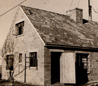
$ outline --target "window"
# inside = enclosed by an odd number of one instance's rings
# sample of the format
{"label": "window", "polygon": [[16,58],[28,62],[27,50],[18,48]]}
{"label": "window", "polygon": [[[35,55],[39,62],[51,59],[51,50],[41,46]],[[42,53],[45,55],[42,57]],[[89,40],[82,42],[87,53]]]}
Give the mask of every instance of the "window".
{"label": "window", "polygon": [[87,69],[88,67],[88,59],[86,58],[82,58],[83,66],[84,64],[84,69]]}
{"label": "window", "polygon": [[37,53],[35,52],[31,52],[30,54],[29,52],[30,62],[30,67],[37,67]]}
{"label": "window", "polygon": [[90,58],[89,57],[90,55],[86,53],[78,53],[76,54],[77,58],[76,59],[77,63],[82,69],[87,70],[87,73],[90,73]]}
{"label": "window", "polygon": [[17,24],[16,23],[17,31],[17,35],[19,35],[23,34],[23,31],[24,21],[21,22]]}
{"label": "window", "polygon": [[22,61],[22,54],[19,54],[19,63],[23,62]]}
{"label": "window", "polygon": [[6,64],[6,70],[13,70],[13,66],[14,60],[13,55],[7,55]]}

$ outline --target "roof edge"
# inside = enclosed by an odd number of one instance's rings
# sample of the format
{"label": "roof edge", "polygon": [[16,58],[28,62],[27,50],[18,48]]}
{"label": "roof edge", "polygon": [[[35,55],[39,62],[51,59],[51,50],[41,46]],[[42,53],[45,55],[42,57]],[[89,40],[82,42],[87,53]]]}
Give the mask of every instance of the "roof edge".
{"label": "roof edge", "polygon": [[54,48],[58,49],[56,48],[61,49],[65,49],[70,50],[68,49],[77,50],[90,51],[94,51],[98,52],[98,48],[90,47],[77,46],[64,45],[60,45],[52,44],[48,44],[44,47],[50,48]]}
{"label": "roof edge", "polygon": [[35,28],[28,17],[25,13],[22,7],[23,6],[19,6],[20,9],[23,13],[25,17],[26,17],[30,24],[33,28],[36,33],[44,45],[45,45],[45,43],[43,39],[42,39],[40,35]]}

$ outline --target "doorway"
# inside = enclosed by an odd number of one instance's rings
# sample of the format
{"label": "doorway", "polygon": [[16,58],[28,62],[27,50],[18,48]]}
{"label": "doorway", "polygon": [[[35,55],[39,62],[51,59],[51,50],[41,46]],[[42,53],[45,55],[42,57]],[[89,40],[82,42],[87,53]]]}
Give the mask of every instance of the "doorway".
{"label": "doorway", "polygon": [[59,82],[60,82],[60,60],[61,52],[51,52],[51,84],[53,84]]}
{"label": "doorway", "polygon": [[14,55],[7,55],[6,65],[6,69],[9,70],[11,70],[12,71],[14,67]]}
{"label": "doorway", "polygon": [[87,64],[88,60],[88,57],[87,59],[88,55],[88,54],[81,53],[77,53],[76,56],[76,84],[83,84],[87,83],[88,79],[87,74],[88,62]]}

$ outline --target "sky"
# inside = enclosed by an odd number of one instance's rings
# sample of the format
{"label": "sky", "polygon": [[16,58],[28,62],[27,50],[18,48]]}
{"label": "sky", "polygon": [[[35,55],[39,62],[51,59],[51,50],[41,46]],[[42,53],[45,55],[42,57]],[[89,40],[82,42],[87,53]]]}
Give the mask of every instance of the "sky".
{"label": "sky", "polygon": [[[28,0],[26,1],[21,5],[23,5],[28,6],[41,9],[50,11],[62,14],[65,14],[66,16],[66,11],[73,9],[77,7],[83,9],[83,17],[84,19],[88,19],[88,0]],[[14,9],[2,16],[0,16],[0,51],[2,47],[4,42],[9,30],[12,23],[12,21],[16,12],[17,8]],[[10,9],[18,4],[23,1],[25,0],[0,0],[0,15]],[[98,0],[91,0],[91,4],[94,10],[95,9],[97,12],[98,10]],[[93,21],[98,21],[98,13],[95,13],[93,9],[93,13],[92,11],[93,14],[92,19],[93,17]]]}

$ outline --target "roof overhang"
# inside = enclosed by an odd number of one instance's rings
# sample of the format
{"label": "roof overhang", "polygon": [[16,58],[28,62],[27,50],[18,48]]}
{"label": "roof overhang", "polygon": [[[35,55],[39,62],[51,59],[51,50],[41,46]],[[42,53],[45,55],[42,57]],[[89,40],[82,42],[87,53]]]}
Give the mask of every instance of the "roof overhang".
{"label": "roof overhang", "polygon": [[48,43],[45,47],[49,48],[50,49],[58,49],[71,50],[81,50],[85,51],[98,52],[98,48],[92,47],[86,47],[78,46],[74,46],[62,45],[49,44]]}

